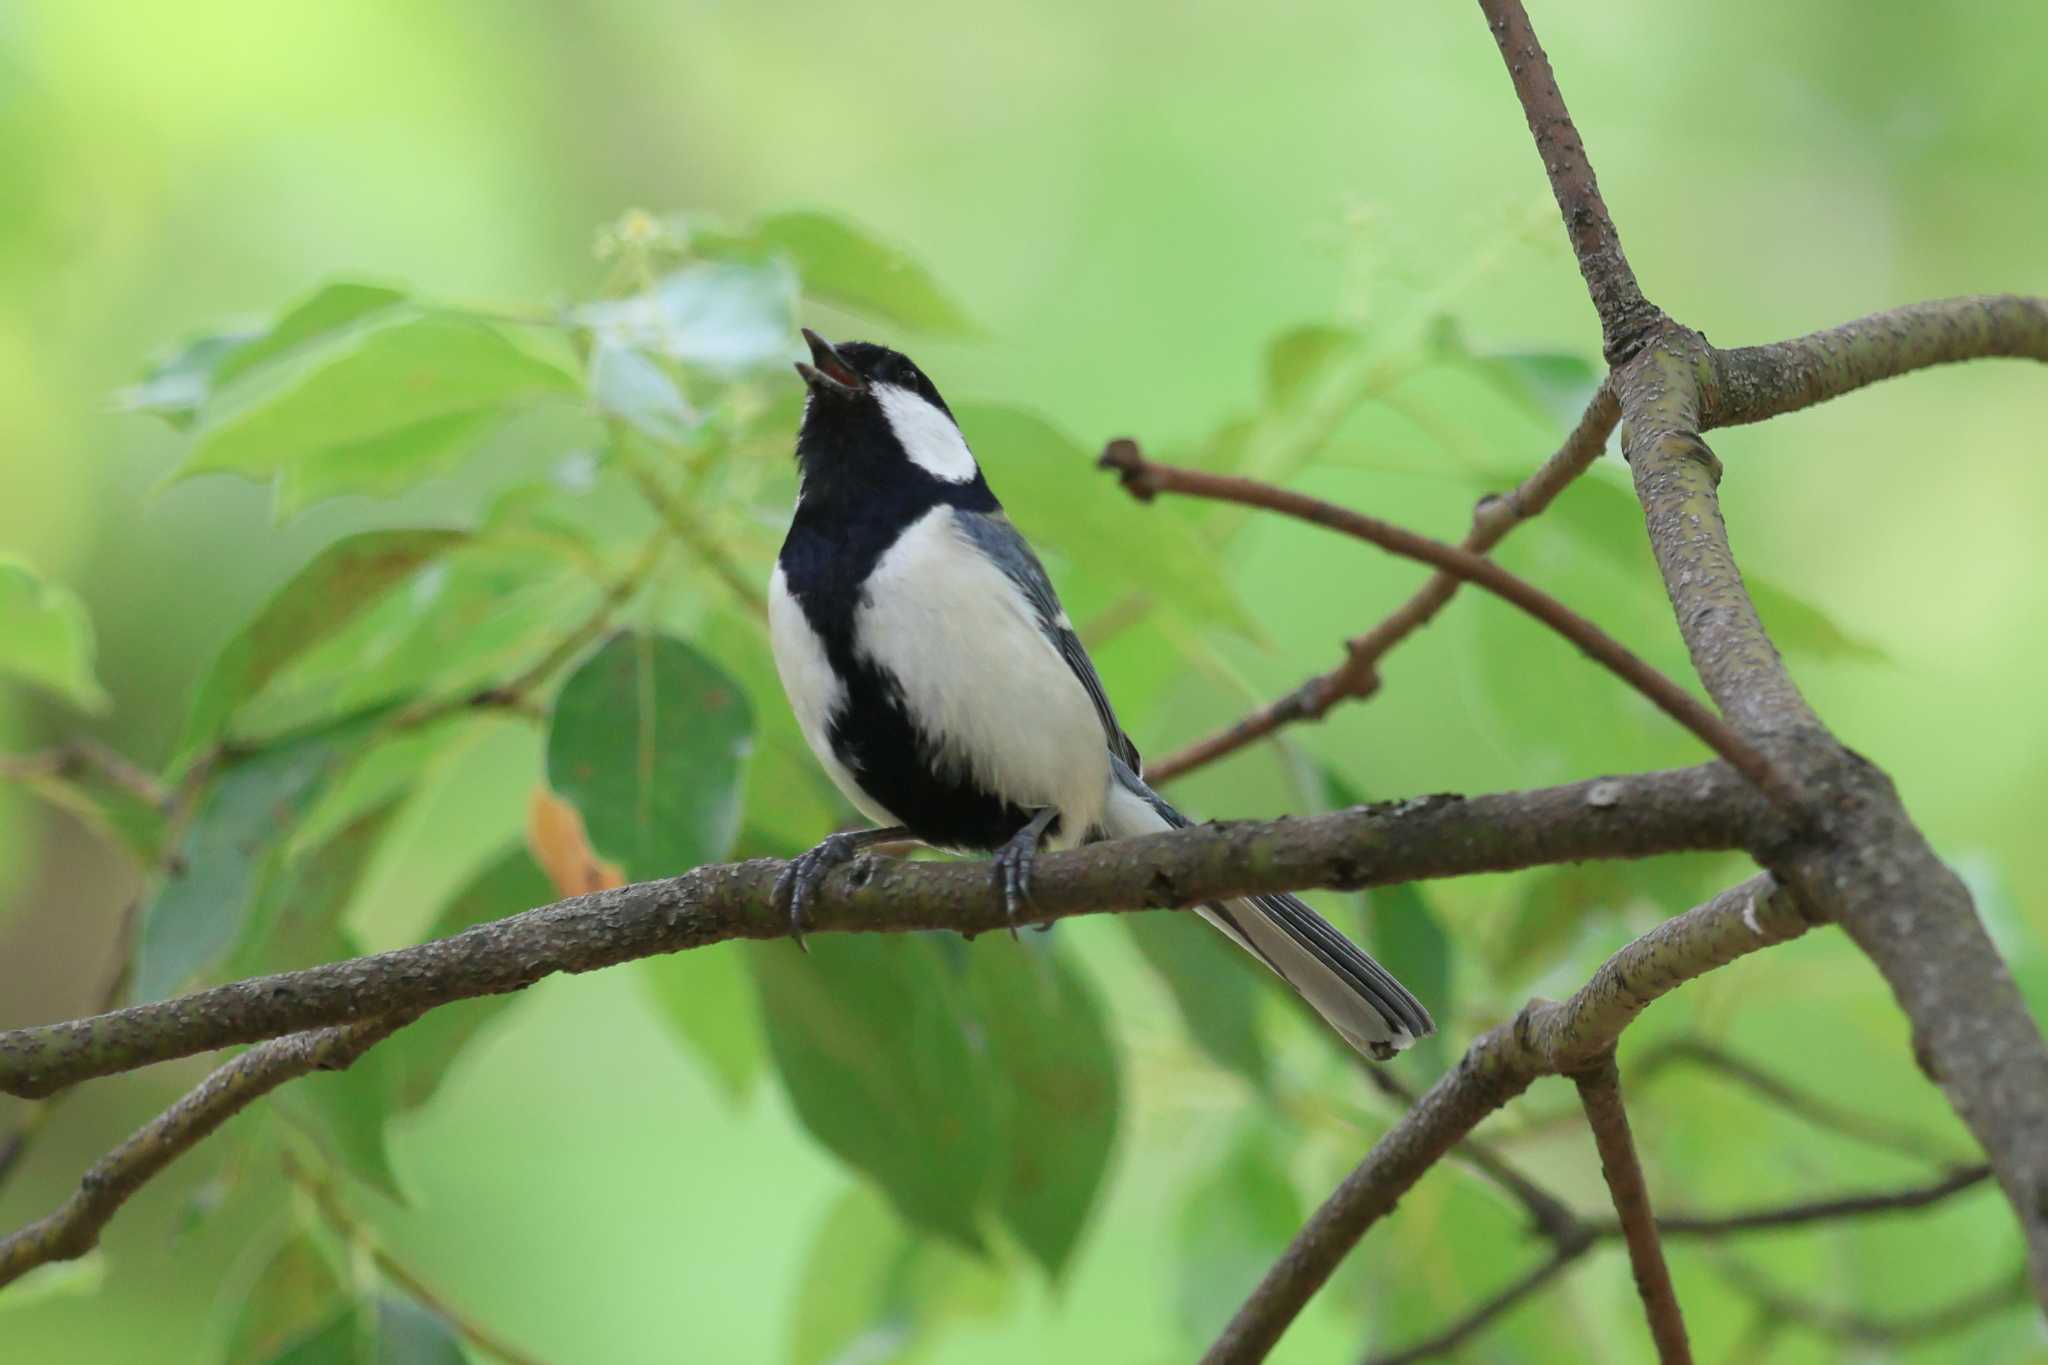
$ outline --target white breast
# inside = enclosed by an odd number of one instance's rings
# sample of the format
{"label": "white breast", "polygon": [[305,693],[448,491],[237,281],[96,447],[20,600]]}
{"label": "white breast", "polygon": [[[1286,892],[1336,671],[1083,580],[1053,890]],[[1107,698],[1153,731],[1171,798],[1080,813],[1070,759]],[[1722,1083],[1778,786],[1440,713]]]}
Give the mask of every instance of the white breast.
{"label": "white breast", "polygon": [[985,788],[1026,809],[1053,805],[1062,812],[1060,844],[1074,844],[1100,821],[1109,782],[1108,751],[1100,723],[1084,688],[1037,625],[1033,609],[1004,573],[963,538],[950,507],[929,512],[898,539],[872,572],[856,618],[856,646],[898,681],[909,714],[947,762]]}
{"label": "white breast", "polygon": [[770,641],[778,672],[803,736],[835,785],[859,811],[880,825],[901,823],[863,791],[851,772],[835,757],[829,739],[830,720],[845,703],[845,687],[831,668],[823,646],[801,608],[789,592],[784,571],[778,563],[771,579],[768,603]]}

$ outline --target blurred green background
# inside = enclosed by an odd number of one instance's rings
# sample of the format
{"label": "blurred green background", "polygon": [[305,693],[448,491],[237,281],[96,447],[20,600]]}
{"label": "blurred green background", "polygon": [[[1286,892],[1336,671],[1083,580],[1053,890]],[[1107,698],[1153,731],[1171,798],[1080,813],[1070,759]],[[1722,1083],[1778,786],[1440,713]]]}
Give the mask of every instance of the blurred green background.
{"label": "blurred green background", "polygon": [[[193,684],[229,634],[318,547],[362,527],[462,523],[574,444],[546,422],[516,426],[454,472],[393,500],[341,499],[279,525],[264,487],[218,475],[157,490],[188,440],[109,401],[172,342],[235,315],[267,316],[337,274],[395,282],[475,305],[537,310],[599,290],[596,231],[633,206],[748,217],[788,206],[828,210],[907,250],[964,306],[979,335],[936,339],[810,314],[909,347],[950,398],[1029,409],[1090,450],[1114,434],[1185,455],[1262,402],[1267,343],[1304,323],[1355,326],[1390,355],[1423,354],[1447,315],[1474,351],[1597,356],[1597,332],[1494,47],[1473,7],[1280,3],[1260,10],[1188,5],[270,4],[189,0],[109,6],[25,3],[0,12],[0,547],[77,589],[93,616],[112,712],[92,719],[14,686],[0,687],[0,749],[23,752],[85,728],[152,766],[169,759]],[[2048,292],[2048,139],[2038,115],[2048,9],[2019,0],[1950,7],[1739,1],[1534,10],[1646,292],[1720,345],[1767,341],[1919,298],[1980,291]],[[543,983],[493,1020],[437,1095],[389,1134],[405,1205],[358,1189],[350,1202],[392,1254],[477,1318],[546,1360],[606,1362],[791,1359],[827,1254],[867,1277],[863,1238],[818,1239],[855,1186],[767,1083],[737,1101],[619,971]],[[1919,375],[1768,426],[1717,433],[1726,513],[1744,569],[1797,598],[1779,607],[1797,677],[1845,741],[1889,770],[1936,846],[1962,870],[2031,1000],[2048,1005],[2048,849],[2037,833],[2048,755],[2040,508],[2048,498],[2048,389],[2037,372],[1997,362]],[[1105,1191],[1058,1284],[1007,1258],[913,1345],[930,1361],[1183,1360],[1258,1272],[1291,1200],[1311,1207],[1392,1115],[1273,991],[1260,995],[1280,1099],[1205,1058],[1126,936],[1104,919],[1058,930],[1113,1020],[1125,1098]],[[1368,797],[1517,787],[1699,758],[1691,742],[1556,641],[1491,601],[1464,598],[1386,665],[1383,695],[1179,784],[1175,798],[1208,816],[1269,815],[1326,800],[1325,769]],[[0,1301],[0,1357],[25,1361],[211,1360],[296,1196],[251,1116],[140,1197],[113,1225],[95,1281]],[[1274,521],[1218,539],[1222,569],[1257,628],[1155,610],[1097,652],[1129,730],[1161,755],[1296,682],[1413,589],[1418,570]],[[1629,1038],[1699,1032],[1852,1106],[1915,1124],[1967,1154],[1871,968],[1826,932],[1689,987]],[[1884,1314],[1937,1305],[2005,1273],[2020,1253],[1997,1197],[1983,1190],[1922,1215],[1673,1253],[1703,1359],[1755,1349],[1753,1310],[1721,1273],[1728,1252],[1810,1301]],[[1535,465],[1564,428],[1540,403],[1513,403],[1457,366],[1419,365],[1286,474],[1291,483],[1453,539],[1478,493]],[[1451,943],[1447,1053],[1402,1063],[1416,1082],[1533,992],[1558,994],[1675,899],[1741,876],[1733,859],[1671,873],[1482,879],[1427,890]],[[1285,1341],[1280,1360],[1336,1360],[1422,1336],[1541,1256],[1514,1208],[1461,1169],[1432,1172]],[[0,786],[0,1024],[38,1023],[91,1007],[137,874],[74,821]],[[1633,1106],[1659,1203],[1710,1210],[1914,1180],[1922,1167],[1797,1126],[1720,1082],[1676,1069]],[[406,806],[350,910],[366,942],[401,941],[518,826],[538,769],[531,735],[507,721]],[[1520,533],[1501,557],[1688,678],[1642,546],[1599,542],[1580,516]],[[1468,1359],[1639,1359],[1646,1348],[1623,1257],[1612,1247],[1468,1348]],[[0,1196],[8,1227],[52,1207],[85,1163],[202,1074],[183,1065],[89,1086],[58,1110]],[[1546,1085],[1498,1124],[1514,1152],[1593,1212],[1604,1202],[1590,1146]],[[2036,1322],[2017,1310],[1902,1356],[2014,1359],[2043,1348]],[[1221,538],[1215,517],[1186,508],[1137,509],[1076,458],[1064,493],[1119,527],[1162,515]],[[1149,586],[1138,555],[1121,582],[1096,560],[1054,566],[1081,619]],[[1835,1359],[1843,1344],[1787,1328],[1771,1359]],[[764,578],[772,524],[734,532]],[[1000,495],[1006,454],[968,426]]]}

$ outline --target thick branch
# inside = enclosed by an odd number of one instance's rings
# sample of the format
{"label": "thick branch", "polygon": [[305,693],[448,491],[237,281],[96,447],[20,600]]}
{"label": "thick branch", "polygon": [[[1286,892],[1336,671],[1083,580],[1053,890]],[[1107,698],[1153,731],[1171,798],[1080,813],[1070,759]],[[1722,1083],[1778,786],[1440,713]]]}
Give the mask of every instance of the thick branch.
{"label": "thick branch", "polygon": [[1684,982],[1753,951],[1800,936],[1811,924],[1804,912],[1769,877],[1760,875],[1661,925],[1613,955],[1581,990],[1562,1003],[1532,1002],[1513,1021],[1484,1034],[1381,1140],[1312,1217],[1203,1358],[1209,1365],[1262,1360],[1312,1296],[1370,1227],[1483,1118],[1521,1093],[1536,1077],[1581,1069],[1611,1048],[1623,1029],[1653,1001]]}
{"label": "thick branch", "polygon": [[1693,697],[1587,619],[1490,560],[1322,500],[1249,479],[1146,461],[1133,440],[1110,441],[1099,463],[1118,472],[1125,489],[1143,501],[1166,491],[1272,510],[1361,539],[1398,556],[1426,563],[1495,594],[1551,628],[1626,682],[1746,776],[1792,817],[1801,818],[1802,803],[1797,787],[1756,748]]}
{"label": "thick branch", "polygon": [[[1348,642],[1346,660],[1335,669],[1307,680],[1293,690],[1219,732],[1147,765],[1147,780],[1165,782],[1221,758],[1294,722],[1319,719],[1344,698],[1365,698],[1377,692],[1379,663],[1394,647],[1432,620],[1464,581],[1441,569],[1406,601],[1370,631]],[[1603,384],[1564,443],[1530,476],[1506,495],[1490,495],[1479,502],[1462,548],[1478,556],[1487,553],[1517,527],[1540,513],[1601,454],[1618,418],[1619,408],[1610,388]]]}
{"label": "thick branch", "polygon": [[[1473,798],[1443,796],[1263,823],[1213,825],[1042,856],[1034,871],[1033,912],[1042,921],[1113,909],[1184,906],[1238,895],[1315,887],[1352,888],[1588,859],[1639,857],[1680,850],[1763,848],[1777,836],[1774,814],[1725,766],[1711,766]],[[0,1032],[0,1091],[33,1098],[85,1079],[214,1048],[476,996],[518,990],[557,971],[583,971],[729,939],[785,937],[788,919],[770,903],[781,862],[759,859],[573,898],[418,946],[234,984],[76,1021]],[[931,863],[863,859],[829,878],[809,910],[815,932],[946,930],[977,933],[1008,926],[983,862]]]}
{"label": "thick branch", "polygon": [[1664,1255],[1641,1166],[1636,1153],[1620,1089],[1619,1073],[1611,1049],[1590,1066],[1572,1073],[1599,1155],[1653,1341],[1662,1365],[1690,1365],[1692,1357],[1682,1315]]}
{"label": "thick branch", "polygon": [[1930,301],[1881,312],[1826,330],[1774,344],[1717,351],[1713,357],[1717,382],[1707,393],[1703,420],[1708,428],[1756,422],[1814,405],[1877,382],[1931,366],[1989,357],[2025,358],[2048,363],[2048,299],[2011,295],[1984,295]]}
{"label": "thick branch", "polygon": [[82,1177],[79,1189],[58,1210],[0,1241],[0,1287],[45,1262],[74,1259],[91,1251],[111,1217],[142,1185],[252,1102],[287,1081],[319,1069],[342,1070],[409,1019],[409,1015],[394,1015],[343,1027],[326,1028],[274,1039],[221,1066],[178,1102],[99,1160]]}
{"label": "thick branch", "polygon": [[1521,0],[1478,0],[1507,68],[1544,166],[1580,268],[1602,325],[1604,351],[1610,366],[1625,362],[1663,324],[1663,313],[1644,297],[1623,251],[1583,145],[1560,93],[1548,58],[1534,34]]}

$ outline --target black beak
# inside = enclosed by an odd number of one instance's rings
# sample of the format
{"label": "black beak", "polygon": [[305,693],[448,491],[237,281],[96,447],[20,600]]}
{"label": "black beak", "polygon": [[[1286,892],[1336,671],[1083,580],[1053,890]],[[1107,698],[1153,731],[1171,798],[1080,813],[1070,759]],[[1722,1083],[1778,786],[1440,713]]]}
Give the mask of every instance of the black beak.
{"label": "black beak", "polygon": [[868,382],[844,360],[830,343],[809,328],[803,328],[802,334],[810,349],[813,363],[796,362],[795,369],[814,392],[841,397],[848,397],[867,392]]}

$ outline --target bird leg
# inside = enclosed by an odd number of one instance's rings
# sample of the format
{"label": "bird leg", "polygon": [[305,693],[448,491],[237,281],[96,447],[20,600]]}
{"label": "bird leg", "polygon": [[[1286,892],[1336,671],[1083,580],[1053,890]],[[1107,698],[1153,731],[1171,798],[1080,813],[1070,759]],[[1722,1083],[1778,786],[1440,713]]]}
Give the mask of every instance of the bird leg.
{"label": "bird leg", "polygon": [[1020,909],[1030,902],[1030,884],[1034,862],[1047,831],[1058,818],[1058,808],[1046,807],[1037,811],[1023,828],[992,855],[995,890],[1008,921],[1012,938],[1016,938]]}
{"label": "bird leg", "polygon": [[804,936],[806,925],[805,905],[832,871],[866,848],[879,844],[915,840],[909,830],[900,825],[863,830],[834,832],[811,849],[790,861],[773,889],[774,904],[786,907],[791,931],[799,947],[808,952]]}

